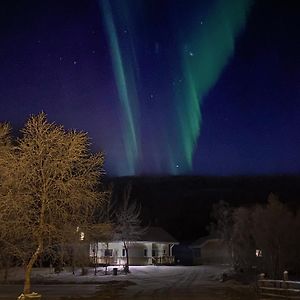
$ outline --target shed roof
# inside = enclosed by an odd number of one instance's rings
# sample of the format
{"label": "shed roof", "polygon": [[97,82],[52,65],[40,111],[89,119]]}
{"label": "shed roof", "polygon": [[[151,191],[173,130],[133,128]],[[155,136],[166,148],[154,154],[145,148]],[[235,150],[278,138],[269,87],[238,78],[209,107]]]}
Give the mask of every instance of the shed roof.
{"label": "shed roof", "polygon": [[223,240],[218,237],[213,235],[207,235],[209,236],[202,237],[198,239],[190,245],[190,248],[200,248],[206,244],[207,242],[212,241],[219,241]]}

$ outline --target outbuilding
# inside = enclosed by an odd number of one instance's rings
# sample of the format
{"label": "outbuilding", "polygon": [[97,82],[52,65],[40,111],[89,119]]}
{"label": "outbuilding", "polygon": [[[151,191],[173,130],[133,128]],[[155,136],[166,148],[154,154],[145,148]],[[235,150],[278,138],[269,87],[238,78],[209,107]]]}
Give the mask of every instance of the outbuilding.
{"label": "outbuilding", "polygon": [[193,261],[195,265],[204,264],[231,264],[231,254],[227,242],[220,238],[215,237],[211,236],[208,236],[200,238],[190,245],[193,253]]}

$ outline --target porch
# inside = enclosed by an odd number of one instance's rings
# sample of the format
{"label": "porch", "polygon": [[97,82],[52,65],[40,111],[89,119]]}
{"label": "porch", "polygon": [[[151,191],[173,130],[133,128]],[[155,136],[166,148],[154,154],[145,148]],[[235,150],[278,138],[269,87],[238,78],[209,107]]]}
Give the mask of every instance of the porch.
{"label": "porch", "polygon": [[[175,263],[175,257],[173,256],[160,256],[142,257],[136,256],[132,257],[133,256],[129,257],[129,264],[132,265],[171,265]],[[99,257],[91,257],[91,260],[93,264],[102,265],[125,265],[126,263],[126,257],[106,256],[101,256]]]}

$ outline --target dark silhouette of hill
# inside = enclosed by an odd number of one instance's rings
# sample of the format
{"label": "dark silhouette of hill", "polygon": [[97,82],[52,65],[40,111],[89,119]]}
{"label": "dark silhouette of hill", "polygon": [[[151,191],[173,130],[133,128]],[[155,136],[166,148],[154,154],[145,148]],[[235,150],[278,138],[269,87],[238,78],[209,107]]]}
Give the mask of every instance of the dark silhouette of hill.
{"label": "dark silhouette of hill", "polygon": [[114,187],[114,197],[118,202],[121,197],[123,188],[129,184],[132,184],[132,199],[138,200],[142,206],[142,210],[143,220],[145,224],[162,226],[181,242],[189,242],[207,234],[206,228],[210,221],[210,216],[212,205],[218,201],[223,200],[234,206],[248,205],[266,202],[269,193],[272,192],[278,195],[281,201],[288,203],[294,211],[297,209],[300,196],[300,176],[255,176],[223,177],[189,176],[166,176],[164,177],[132,177],[106,178],[105,183],[113,183]]}

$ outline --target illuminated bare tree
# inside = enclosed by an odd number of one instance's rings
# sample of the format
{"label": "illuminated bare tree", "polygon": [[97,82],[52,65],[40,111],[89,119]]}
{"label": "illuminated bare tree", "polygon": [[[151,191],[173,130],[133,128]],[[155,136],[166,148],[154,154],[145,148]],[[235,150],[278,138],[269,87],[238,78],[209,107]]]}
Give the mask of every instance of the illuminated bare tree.
{"label": "illuminated bare tree", "polygon": [[126,264],[124,268],[125,272],[128,273],[130,272],[129,267],[129,258],[128,247],[129,243],[133,241],[138,239],[145,231],[141,226],[141,206],[135,201],[130,202],[131,185],[125,189],[123,197],[123,202],[119,209],[117,210],[116,215],[116,236],[119,240],[123,241],[123,245],[125,250],[126,260]]}
{"label": "illuminated bare tree", "polygon": [[5,161],[1,160],[0,165],[2,175],[8,178],[4,180],[5,184],[1,188],[0,211],[0,228],[10,229],[6,232],[6,238],[14,244],[12,248],[15,256],[21,258],[25,265],[24,295],[30,293],[30,278],[33,265],[47,247],[56,244],[72,242],[74,238],[74,232],[78,226],[83,230],[89,226],[89,222],[97,203],[101,202],[101,194],[96,190],[102,173],[103,159],[102,154],[89,154],[89,139],[85,133],[73,131],[66,131],[63,127],[47,121],[45,113],[39,115],[30,117],[21,132],[22,136],[16,141],[14,146],[8,146],[8,130],[6,125],[2,125],[1,144],[1,157],[3,152],[6,156]]}
{"label": "illuminated bare tree", "polygon": [[[95,220],[95,224],[92,229],[92,232],[90,233],[90,237],[92,244],[94,256],[94,274],[96,275],[97,270],[96,269],[98,259],[97,254],[98,256],[98,251],[99,241],[105,242],[107,250],[109,247],[109,242],[112,241],[115,234],[116,227],[113,223],[113,219],[116,212],[114,203],[112,203],[112,186],[111,186],[106,192],[106,198],[103,204],[103,207],[99,213],[95,215],[96,219]],[[107,276],[108,266],[108,257],[106,257],[105,269],[105,273]]]}
{"label": "illuminated bare tree", "polygon": [[[13,169],[14,164],[12,163],[14,160],[13,151],[13,147],[10,135],[11,129],[8,123],[0,124],[0,201],[3,201],[5,197],[7,201],[10,195],[12,179],[11,175],[14,170]],[[7,224],[2,221],[0,216],[0,268],[4,268],[4,281],[7,281],[8,277],[8,270],[11,261],[13,257],[13,253],[15,240],[13,240],[12,228]]]}

